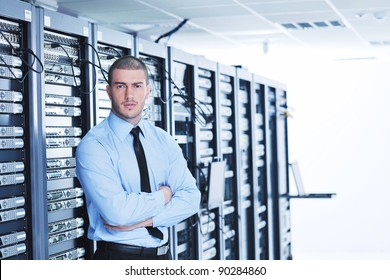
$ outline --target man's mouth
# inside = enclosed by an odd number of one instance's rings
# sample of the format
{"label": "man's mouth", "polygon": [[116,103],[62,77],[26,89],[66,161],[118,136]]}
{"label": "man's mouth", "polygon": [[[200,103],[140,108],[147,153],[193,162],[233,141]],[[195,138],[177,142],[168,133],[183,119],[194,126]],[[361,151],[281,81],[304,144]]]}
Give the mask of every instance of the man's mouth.
{"label": "man's mouth", "polygon": [[129,109],[133,109],[137,104],[136,102],[124,102],[123,104],[125,108]]}

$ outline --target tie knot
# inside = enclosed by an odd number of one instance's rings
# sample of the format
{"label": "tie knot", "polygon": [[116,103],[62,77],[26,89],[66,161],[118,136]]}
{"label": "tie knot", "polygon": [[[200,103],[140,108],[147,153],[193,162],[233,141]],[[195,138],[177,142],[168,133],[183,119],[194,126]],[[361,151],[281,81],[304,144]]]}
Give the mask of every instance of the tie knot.
{"label": "tie knot", "polygon": [[134,137],[139,138],[139,136],[140,128],[137,126],[135,127],[131,130],[131,133]]}

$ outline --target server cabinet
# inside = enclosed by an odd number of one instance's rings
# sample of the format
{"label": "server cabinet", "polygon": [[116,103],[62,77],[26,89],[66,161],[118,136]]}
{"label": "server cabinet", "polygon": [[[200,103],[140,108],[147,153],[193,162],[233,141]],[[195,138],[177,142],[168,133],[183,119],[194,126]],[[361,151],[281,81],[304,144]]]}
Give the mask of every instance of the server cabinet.
{"label": "server cabinet", "polygon": [[288,149],[287,126],[287,111],[286,90],[284,86],[278,83],[271,83],[266,86],[267,104],[267,159],[267,167],[268,189],[269,197],[268,201],[269,209],[273,210],[269,212],[269,218],[273,223],[272,228],[269,227],[272,235],[273,255],[273,259],[291,259],[291,236],[290,213],[290,202],[287,196],[289,192],[288,169]]}
{"label": "server cabinet", "polygon": [[29,142],[33,120],[32,116],[33,102],[30,97],[35,93],[32,88],[31,74],[44,71],[38,62],[32,63],[36,57],[34,53],[34,42],[29,35],[33,27],[31,23],[32,17],[32,8],[29,4],[9,1],[2,1],[0,8],[0,259],[30,259],[34,257],[32,242],[35,236],[32,227],[36,220],[32,215],[31,203],[34,192],[32,188],[31,143]]}
{"label": "server cabinet", "polygon": [[265,92],[266,85],[268,81],[266,78],[257,75],[253,75],[253,88],[251,96],[251,116],[252,140],[253,176],[253,207],[254,231],[253,258],[262,260],[266,259],[270,259],[269,249],[270,249],[269,233],[268,229],[269,225],[268,214],[269,209],[268,206],[267,173],[266,164],[266,145],[265,116],[266,103]]}
{"label": "server cabinet", "polygon": [[135,55],[141,59],[146,65],[149,72],[149,83],[151,87],[151,92],[149,97],[145,104],[143,118],[153,123],[157,126],[169,132],[168,121],[169,96],[167,92],[168,86],[168,52],[166,47],[143,39],[135,37]]}
{"label": "server cabinet", "polygon": [[238,95],[237,96],[238,135],[237,156],[237,163],[239,172],[237,173],[238,187],[238,204],[240,247],[240,259],[254,259],[254,253],[255,241],[254,234],[255,230],[254,217],[254,202],[253,198],[254,194],[253,171],[253,164],[252,149],[253,145],[252,140],[252,129],[251,125],[252,121],[251,117],[252,113],[251,101],[252,89],[252,74],[241,68],[236,69]]}
{"label": "server cabinet", "polygon": [[113,62],[118,58],[124,55],[130,55],[134,53],[134,41],[133,37],[134,36],[94,24],[92,26],[93,44],[89,46],[94,53],[94,70],[92,74],[95,78],[93,82],[95,90],[93,104],[94,111],[95,111],[93,124],[96,125],[105,119],[109,114],[111,110],[111,102],[106,91],[106,87],[108,82],[108,71]]}
{"label": "server cabinet", "polygon": [[[168,50],[169,64],[170,98],[170,120],[171,134],[182,149],[183,154],[187,161],[189,169],[195,178],[197,178],[195,135],[195,118],[194,103],[195,57],[189,54],[169,46]],[[173,258],[183,260],[200,258],[198,244],[198,228],[196,225],[196,215],[192,216],[172,228],[171,234],[173,245]]]}
{"label": "server cabinet", "polygon": [[223,201],[223,189],[218,186],[218,178],[211,178],[211,176],[224,176],[224,174],[218,174],[212,170],[212,165],[221,160],[219,142],[217,113],[218,109],[217,86],[217,63],[206,59],[197,55],[196,59],[195,76],[195,102],[194,102],[196,122],[195,121],[196,156],[197,178],[200,190],[202,194],[202,201],[201,210],[199,214],[200,218],[199,237],[199,255],[200,259],[222,259],[223,255],[222,248],[222,221],[221,216]]}
{"label": "server cabinet", "polygon": [[240,258],[239,233],[238,227],[239,223],[238,185],[237,146],[237,116],[236,112],[237,108],[236,70],[234,67],[221,64],[218,63],[217,80],[219,103],[219,112],[218,116],[219,122],[219,127],[218,132],[220,136],[220,145],[222,159],[226,162],[224,201],[222,211],[223,249],[223,259],[230,259],[232,260]]}
{"label": "server cabinet", "polygon": [[91,114],[90,107],[92,95],[92,84],[90,72],[91,52],[87,51],[91,42],[89,38],[90,32],[90,24],[86,21],[39,8],[44,24],[42,43],[42,56],[44,60],[45,73],[42,94],[45,103],[42,107],[45,139],[46,143],[46,152],[41,156],[47,164],[42,171],[47,176],[46,186],[41,186],[47,188],[47,214],[48,224],[46,229],[36,229],[48,233],[48,258],[53,260],[60,259],[78,259],[87,257],[91,254],[86,236],[86,227],[88,223],[82,188],[75,175],[75,154],[76,148],[82,137],[91,126]]}

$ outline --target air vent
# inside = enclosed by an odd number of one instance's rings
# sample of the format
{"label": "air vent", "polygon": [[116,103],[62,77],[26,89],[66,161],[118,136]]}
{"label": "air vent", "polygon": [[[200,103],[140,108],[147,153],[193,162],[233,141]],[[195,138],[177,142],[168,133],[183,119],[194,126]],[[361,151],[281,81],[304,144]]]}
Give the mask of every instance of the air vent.
{"label": "air vent", "polygon": [[381,41],[370,41],[370,44],[373,46],[390,46],[390,40],[385,40]]}
{"label": "air vent", "polygon": [[345,26],[342,21],[336,20],[332,20],[330,21],[324,21],[304,22],[285,23],[281,23],[281,27],[282,25],[285,29],[292,30],[298,30],[317,29],[327,28],[340,27],[345,27]]}

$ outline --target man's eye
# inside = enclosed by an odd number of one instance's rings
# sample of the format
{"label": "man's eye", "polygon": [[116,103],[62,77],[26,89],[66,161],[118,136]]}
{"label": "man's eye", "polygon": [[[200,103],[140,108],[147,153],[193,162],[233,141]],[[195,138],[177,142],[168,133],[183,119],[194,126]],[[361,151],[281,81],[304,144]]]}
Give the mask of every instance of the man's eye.
{"label": "man's eye", "polygon": [[124,85],[117,85],[116,88],[119,89],[123,89],[127,87]]}

